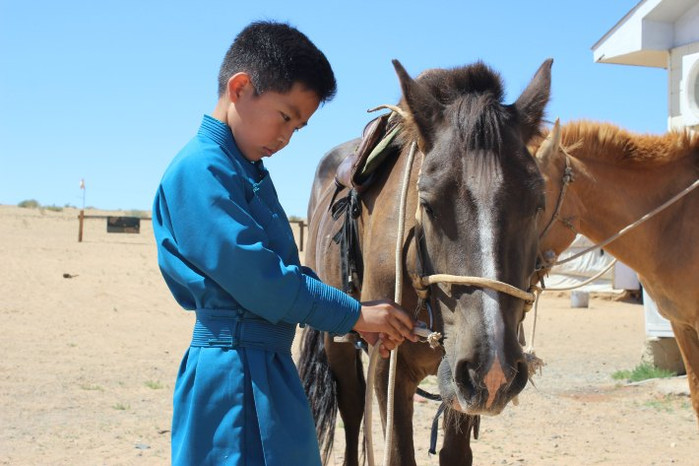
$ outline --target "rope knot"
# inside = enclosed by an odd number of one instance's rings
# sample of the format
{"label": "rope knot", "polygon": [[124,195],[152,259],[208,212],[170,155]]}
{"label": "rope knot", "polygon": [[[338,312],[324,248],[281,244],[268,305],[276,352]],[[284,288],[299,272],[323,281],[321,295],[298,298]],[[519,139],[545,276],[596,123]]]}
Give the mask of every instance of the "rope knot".
{"label": "rope knot", "polygon": [[564,173],[562,179],[562,181],[566,186],[574,181],[574,177],[572,167],[568,166],[566,166],[564,170]]}
{"label": "rope knot", "polygon": [[414,275],[411,274],[411,279],[412,285],[419,299],[423,301],[427,300],[429,296],[429,286],[423,284],[422,276]]}

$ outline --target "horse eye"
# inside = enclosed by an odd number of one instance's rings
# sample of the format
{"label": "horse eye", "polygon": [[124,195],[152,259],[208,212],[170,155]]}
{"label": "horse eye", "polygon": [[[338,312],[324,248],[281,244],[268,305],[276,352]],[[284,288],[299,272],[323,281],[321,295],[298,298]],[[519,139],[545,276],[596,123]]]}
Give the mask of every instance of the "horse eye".
{"label": "horse eye", "polygon": [[422,207],[429,217],[434,218],[435,216],[433,211],[431,207],[428,202],[422,199],[420,199],[420,203]]}
{"label": "horse eye", "polygon": [[546,207],[546,200],[547,199],[543,198],[537,203],[535,213],[538,214],[544,212]]}

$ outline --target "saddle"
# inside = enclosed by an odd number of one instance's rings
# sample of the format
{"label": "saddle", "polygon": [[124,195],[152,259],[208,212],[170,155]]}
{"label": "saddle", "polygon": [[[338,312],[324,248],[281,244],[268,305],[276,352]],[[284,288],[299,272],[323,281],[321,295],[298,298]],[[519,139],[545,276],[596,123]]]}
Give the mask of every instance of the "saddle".
{"label": "saddle", "polygon": [[[336,190],[330,203],[330,209],[334,220],[344,216],[341,227],[333,237],[333,241],[340,246],[341,273],[344,293],[357,295],[360,290],[363,277],[363,264],[361,248],[359,243],[358,218],[361,213],[360,196],[371,184],[377,170],[389,155],[396,152],[396,148],[392,143],[400,130],[399,118],[390,113],[380,116],[369,122],[363,132],[361,141],[354,152],[347,156],[338,166],[335,177]],[[347,189],[347,195],[338,199],[339,194]]]}
{"label": "saddle", "polygon": [[392,112],[378,117],[368,123],[364,129],[361,141],[354,152],[347,156],[338,166],[335,178],[336,184],[343,187],[355,189],[359,192],[363,191],[371,184],[372,176],[376,170],[388,156],[392,153],[391,146],[400,129],[399,120]]}

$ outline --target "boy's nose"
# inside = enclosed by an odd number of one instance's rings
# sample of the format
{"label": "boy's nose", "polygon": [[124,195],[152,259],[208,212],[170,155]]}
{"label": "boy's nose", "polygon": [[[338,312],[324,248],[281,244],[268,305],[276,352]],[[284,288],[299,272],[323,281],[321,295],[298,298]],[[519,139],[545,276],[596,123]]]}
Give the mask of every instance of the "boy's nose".
{"label": "boy's nose", "polygon": [[293,134],[293,130],[289,130],[291,131],[284,131],[280,134],[279,139],[279,140],[284,146],[288,144],[290,141],[291,137]]}

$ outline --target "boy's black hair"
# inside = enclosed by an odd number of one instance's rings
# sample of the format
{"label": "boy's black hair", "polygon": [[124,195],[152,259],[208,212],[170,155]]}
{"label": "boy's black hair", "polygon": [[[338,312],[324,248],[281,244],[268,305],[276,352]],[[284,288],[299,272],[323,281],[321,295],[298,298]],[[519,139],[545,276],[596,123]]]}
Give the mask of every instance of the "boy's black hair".
{"label": "boy's black hair", "polygon": [[295,82],[300,82],[309,90],[314,91],[321,102],[327,102],[334,97],[336,90],[336,83],[333,71],[325,55],[302,33],[288,24],[264,21],[253,22],[240,32],[227,52],[220,69],[218,80],[218,93],[221,98],[225,93],[228,80],[237,72],[249,73],[253,85],[258,94],[270,91],[284,93],[289,91]]}

